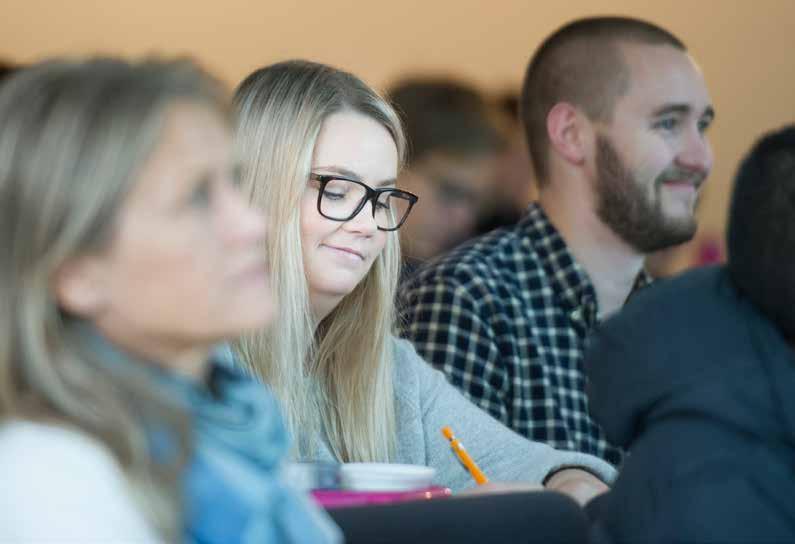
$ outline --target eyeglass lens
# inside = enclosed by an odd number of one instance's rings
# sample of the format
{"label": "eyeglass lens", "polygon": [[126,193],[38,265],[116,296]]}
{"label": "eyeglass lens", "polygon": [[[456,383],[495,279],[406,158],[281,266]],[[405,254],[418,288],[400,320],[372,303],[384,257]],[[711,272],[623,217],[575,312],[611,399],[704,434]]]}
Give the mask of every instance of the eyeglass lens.
{"label": "eyeglass lens", "polygon": [[[339,179],[332,179],[326,183],[320,202],[320,210],[323,215],[332,219],[344,221],[352,218],[360,204],[367,196],[367,191],[364,186],[351,181]],[[399,225],[407,214],[411,204],[409,200],[398,191],[385,191],[378,194],[374,218],[377,226],[386,229],[392,229]],[[369,211],[366,205],[363,209]]]}

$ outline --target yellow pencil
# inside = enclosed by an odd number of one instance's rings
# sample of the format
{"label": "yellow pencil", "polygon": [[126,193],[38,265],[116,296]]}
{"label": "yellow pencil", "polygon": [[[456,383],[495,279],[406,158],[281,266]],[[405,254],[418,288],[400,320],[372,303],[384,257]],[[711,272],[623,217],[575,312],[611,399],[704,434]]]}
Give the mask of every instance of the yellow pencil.
{"label": "yellow pencil", "polygon": [[457,439],[456,439],[450,426],[446,426],[441,429],[443,435],[449,440],[452,449],[462,463],[470,473],[478,485],[481,485],[489,482],[489,480],[469,455],[461,442]]}

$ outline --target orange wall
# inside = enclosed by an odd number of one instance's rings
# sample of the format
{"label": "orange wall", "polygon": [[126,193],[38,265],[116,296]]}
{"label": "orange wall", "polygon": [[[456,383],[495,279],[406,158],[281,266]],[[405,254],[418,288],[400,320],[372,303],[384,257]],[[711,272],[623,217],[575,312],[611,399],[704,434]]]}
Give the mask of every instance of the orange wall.
{"label": "orange wall", "polygon": [[528,56],[543,37],[560,24],[574,17],[600,13],[627,14],[647,18],[668,28],[685,40],[704,70],[718,114],[711,136],[717,159],[702,209],[704,230],[722,232],[731,179],[738,160],[760,132],[795,119],[795,0],[623,0],[547,2],[520,0],[407,0],[401,2],[337,0],[316,1],[232,0],[210,2],[199,0],[50,0],[3,0],[0,22],[0,56],[27,63],[46,55],[100,52],[133,55],[155,52],[193,55],[232,84],[259,65],[286,58],[305,57],[350,69],[380,87],[406,71],[456,73],[495,90],[519,84]]}

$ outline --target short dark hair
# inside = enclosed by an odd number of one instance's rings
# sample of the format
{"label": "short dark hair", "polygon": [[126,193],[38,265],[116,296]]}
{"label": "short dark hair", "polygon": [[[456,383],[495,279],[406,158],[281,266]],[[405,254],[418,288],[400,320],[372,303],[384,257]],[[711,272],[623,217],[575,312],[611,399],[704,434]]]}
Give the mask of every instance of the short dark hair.
{"label": "short dark hair", "polygon": [[788,339],[795,339],[795,124],[768,134],[759,140],[741,164],[736,176],[727,229],[728,269],[734,284],[757,307],[773,321]]}
{"label": "short dark hair", "polygon": [[672,46],[685,52],[685,45],[671,33],[654,24],[638,19],[623,17],[594,17],[576,20],[558,29],[541,44],[531,59],[526,72],[521,96],[520,113],[525,129],[531,158],[537,181],[543,186],[548,182],[548,137],[546,123],[548,113],[555,104],[565,101],[582,108],[591,120],[609,120],[615,101],[626,92],[629,84],[629,74],[618,44],[622,42]]}
{"label": "short dark hair", "polygon": [[439,151],[456,156],[465,156],[496,152],[504,145],[503,137],[494,121],[491,106],[477,89],[463,82],[444,78],[412,78],[398,82],[387,91],[387,96],[402,118],[408,142],[408,165],[430,153]]}

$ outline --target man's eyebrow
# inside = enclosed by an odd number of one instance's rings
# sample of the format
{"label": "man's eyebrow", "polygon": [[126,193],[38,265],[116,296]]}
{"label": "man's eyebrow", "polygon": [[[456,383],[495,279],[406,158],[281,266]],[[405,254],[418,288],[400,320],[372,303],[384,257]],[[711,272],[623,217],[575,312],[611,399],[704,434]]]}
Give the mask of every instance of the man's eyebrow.
{"label": "man's eyebrow", "polygon": [[[665,104],[653,112],[653,117],[658,117],[670,114],[674,114],[686,115],[691,113],[693,109],[689,104],[683,103],[675,103],[671,104]],[[714,108],[709,104],[704,110],[700,117],[706,118],[710,121],[714,120],[715,114]]]}
{"label": "man's eyebrow", "polygon": [[672,104],[666,104],[660,107],[653,112],[653,117],[657,117],[662,116],[673,113],[685,115],[690,113],[693,110],[689,104],[681,103],[674,103]]}

